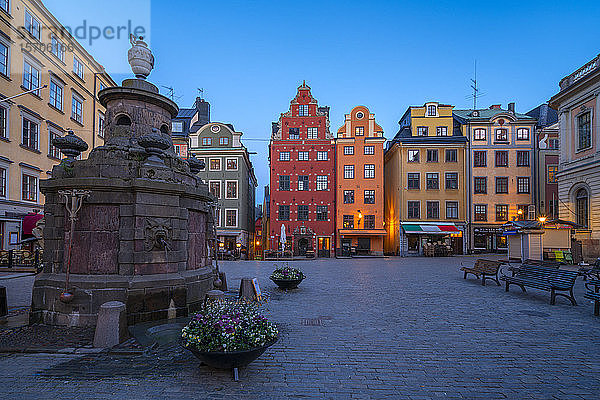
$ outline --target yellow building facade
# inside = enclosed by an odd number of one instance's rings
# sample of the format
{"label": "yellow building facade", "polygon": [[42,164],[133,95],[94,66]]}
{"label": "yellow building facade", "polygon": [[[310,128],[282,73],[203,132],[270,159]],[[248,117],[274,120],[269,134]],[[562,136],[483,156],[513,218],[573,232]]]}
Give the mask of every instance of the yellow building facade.
{"label": "yellow building facade", "polygon": [[410,107],[399,122],[400,126],[398,133],[388,145],[384,156],[385,172],[385,215],[387,235],[385,242],[385,253],[390,254],[423,254],[430,251],[445,252],[462,255],[468,247],[465,240],[467,224],[466,192],[468,188],[466,178],[467,139],[463,134],[453,115],[453,106],[431,102],[419,107]]}
{"label": "yellow building facade", "polygon": [[92,148],[103,144],[104,109],[97,100],[97,92],[116,83],[105,73],[102,66],[68,33],[60,23],[39,0],[12,0],[0,3],[0,249],[12,248],[30,232],[22,232],[21,223],[23,215],[43,210],[44,199],[39,190],[39,180],[49,178],[53,167],[62,157],[60,153],[51,143],[52,137],[61,136],[71,130],[87,142],[89,150],[82,155],[84,159]]}

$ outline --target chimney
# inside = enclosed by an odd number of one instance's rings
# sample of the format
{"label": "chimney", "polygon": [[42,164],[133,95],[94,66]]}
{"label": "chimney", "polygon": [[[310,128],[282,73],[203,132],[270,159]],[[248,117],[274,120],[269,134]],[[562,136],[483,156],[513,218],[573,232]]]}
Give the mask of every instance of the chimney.
{"label": "chimney", "polygon": [[496,105],[492,105],[488,108],[492,110],[495,109],[501,109],[501,104],[494,104]]}
{"label": "chimney", "polygon": [[514,113],[515,113],[515,102],[510,102],[512,103],[508,103],[508,111]]}
{"label": "chimney", "polygon": [[199,97],[198,96],[195,103],[195,107],[198,113],[198,122],[202,124],[203,125],[210,123],[210,103]]}

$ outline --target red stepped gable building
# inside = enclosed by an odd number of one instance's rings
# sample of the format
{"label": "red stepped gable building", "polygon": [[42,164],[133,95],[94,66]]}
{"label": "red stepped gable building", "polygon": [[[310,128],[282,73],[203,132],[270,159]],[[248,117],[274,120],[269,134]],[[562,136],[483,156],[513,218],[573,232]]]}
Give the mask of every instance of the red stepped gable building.
{"label": "red stepped gable building", "polygon": [[334,139],[329,129],[329,107],[319,107],[317,101],[312,96],[310,87],[303,82],[291,104],[289,110],[281,115],[279,122],[273,123],[272,135],[270,145],[270,230],[268,234],[269,248],[275,250],[279,248],[281,226],[285,225],[287,240],[286,250],[292,250],[295,256],[303,256],[332,257],[335,241],[335,148]]}

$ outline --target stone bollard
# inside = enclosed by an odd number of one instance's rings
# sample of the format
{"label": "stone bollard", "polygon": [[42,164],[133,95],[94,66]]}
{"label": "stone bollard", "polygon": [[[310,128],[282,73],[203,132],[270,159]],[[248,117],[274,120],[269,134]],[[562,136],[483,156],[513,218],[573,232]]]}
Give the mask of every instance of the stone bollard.
{"label": "stone bollard", "polygon": [[116,346],[127,339],[128,335],[127,330],[126,307],[124,303],[117,301],[110,301],[101,305],[99,309],[94,340],[94,347],[104,348]]}
{"label": "stone bollard", "polygon": [[219,279],[220,279],[222,283],[220,288],[219,289],[224,292],[226,292],[228,289],[227,285],[227,281],[225,272],[219,272]]}
{"label": "stone bollard", "polygon": [[8,316],[8,312],[7,297],[6,287],[0,286],[0,319],[6,318]]}

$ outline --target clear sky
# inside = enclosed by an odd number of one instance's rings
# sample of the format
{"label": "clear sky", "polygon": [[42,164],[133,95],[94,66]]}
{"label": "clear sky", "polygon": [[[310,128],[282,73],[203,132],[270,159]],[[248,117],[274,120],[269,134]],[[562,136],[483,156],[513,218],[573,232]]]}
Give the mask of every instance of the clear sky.
{"label": "clear sky", "polygon": [[[84,19],[100,26],[130,20],[146,28],[156,60],[156,68],[148,79],[153,83],[175,88],[175,101],[182,107],[191,107],[200,87],[204,88],[204,98],[211,103],[212,120],[233,123],[236,129],[244,133],[242,139],[250,151],[258,153],[252,157],[259,183],[257,201],[262,202],[262,187],[268,183],[268,143],[272,122],[287,110],[298,86],[306,80],[319,104],[331,106],[331,130],[335,133],[352,106],[361,104],[369,107],[389,139],[396,133],[398,121],[408,106],[437,101],[465,108],[472,108],[470,83],[476,59],[478,80],[482,94],[478,106],[485,107],[514,101],[518,112],[525,112],[548,100],[557,90],[559,80],[600,53],[600,1],[453,1],[309,1],[193,1],[105,0],[101,1],[45,0],[47,7],[65,24],[76,26]],[[125,77],[128,40],[99,40],[87,48],[119,82]]]}

